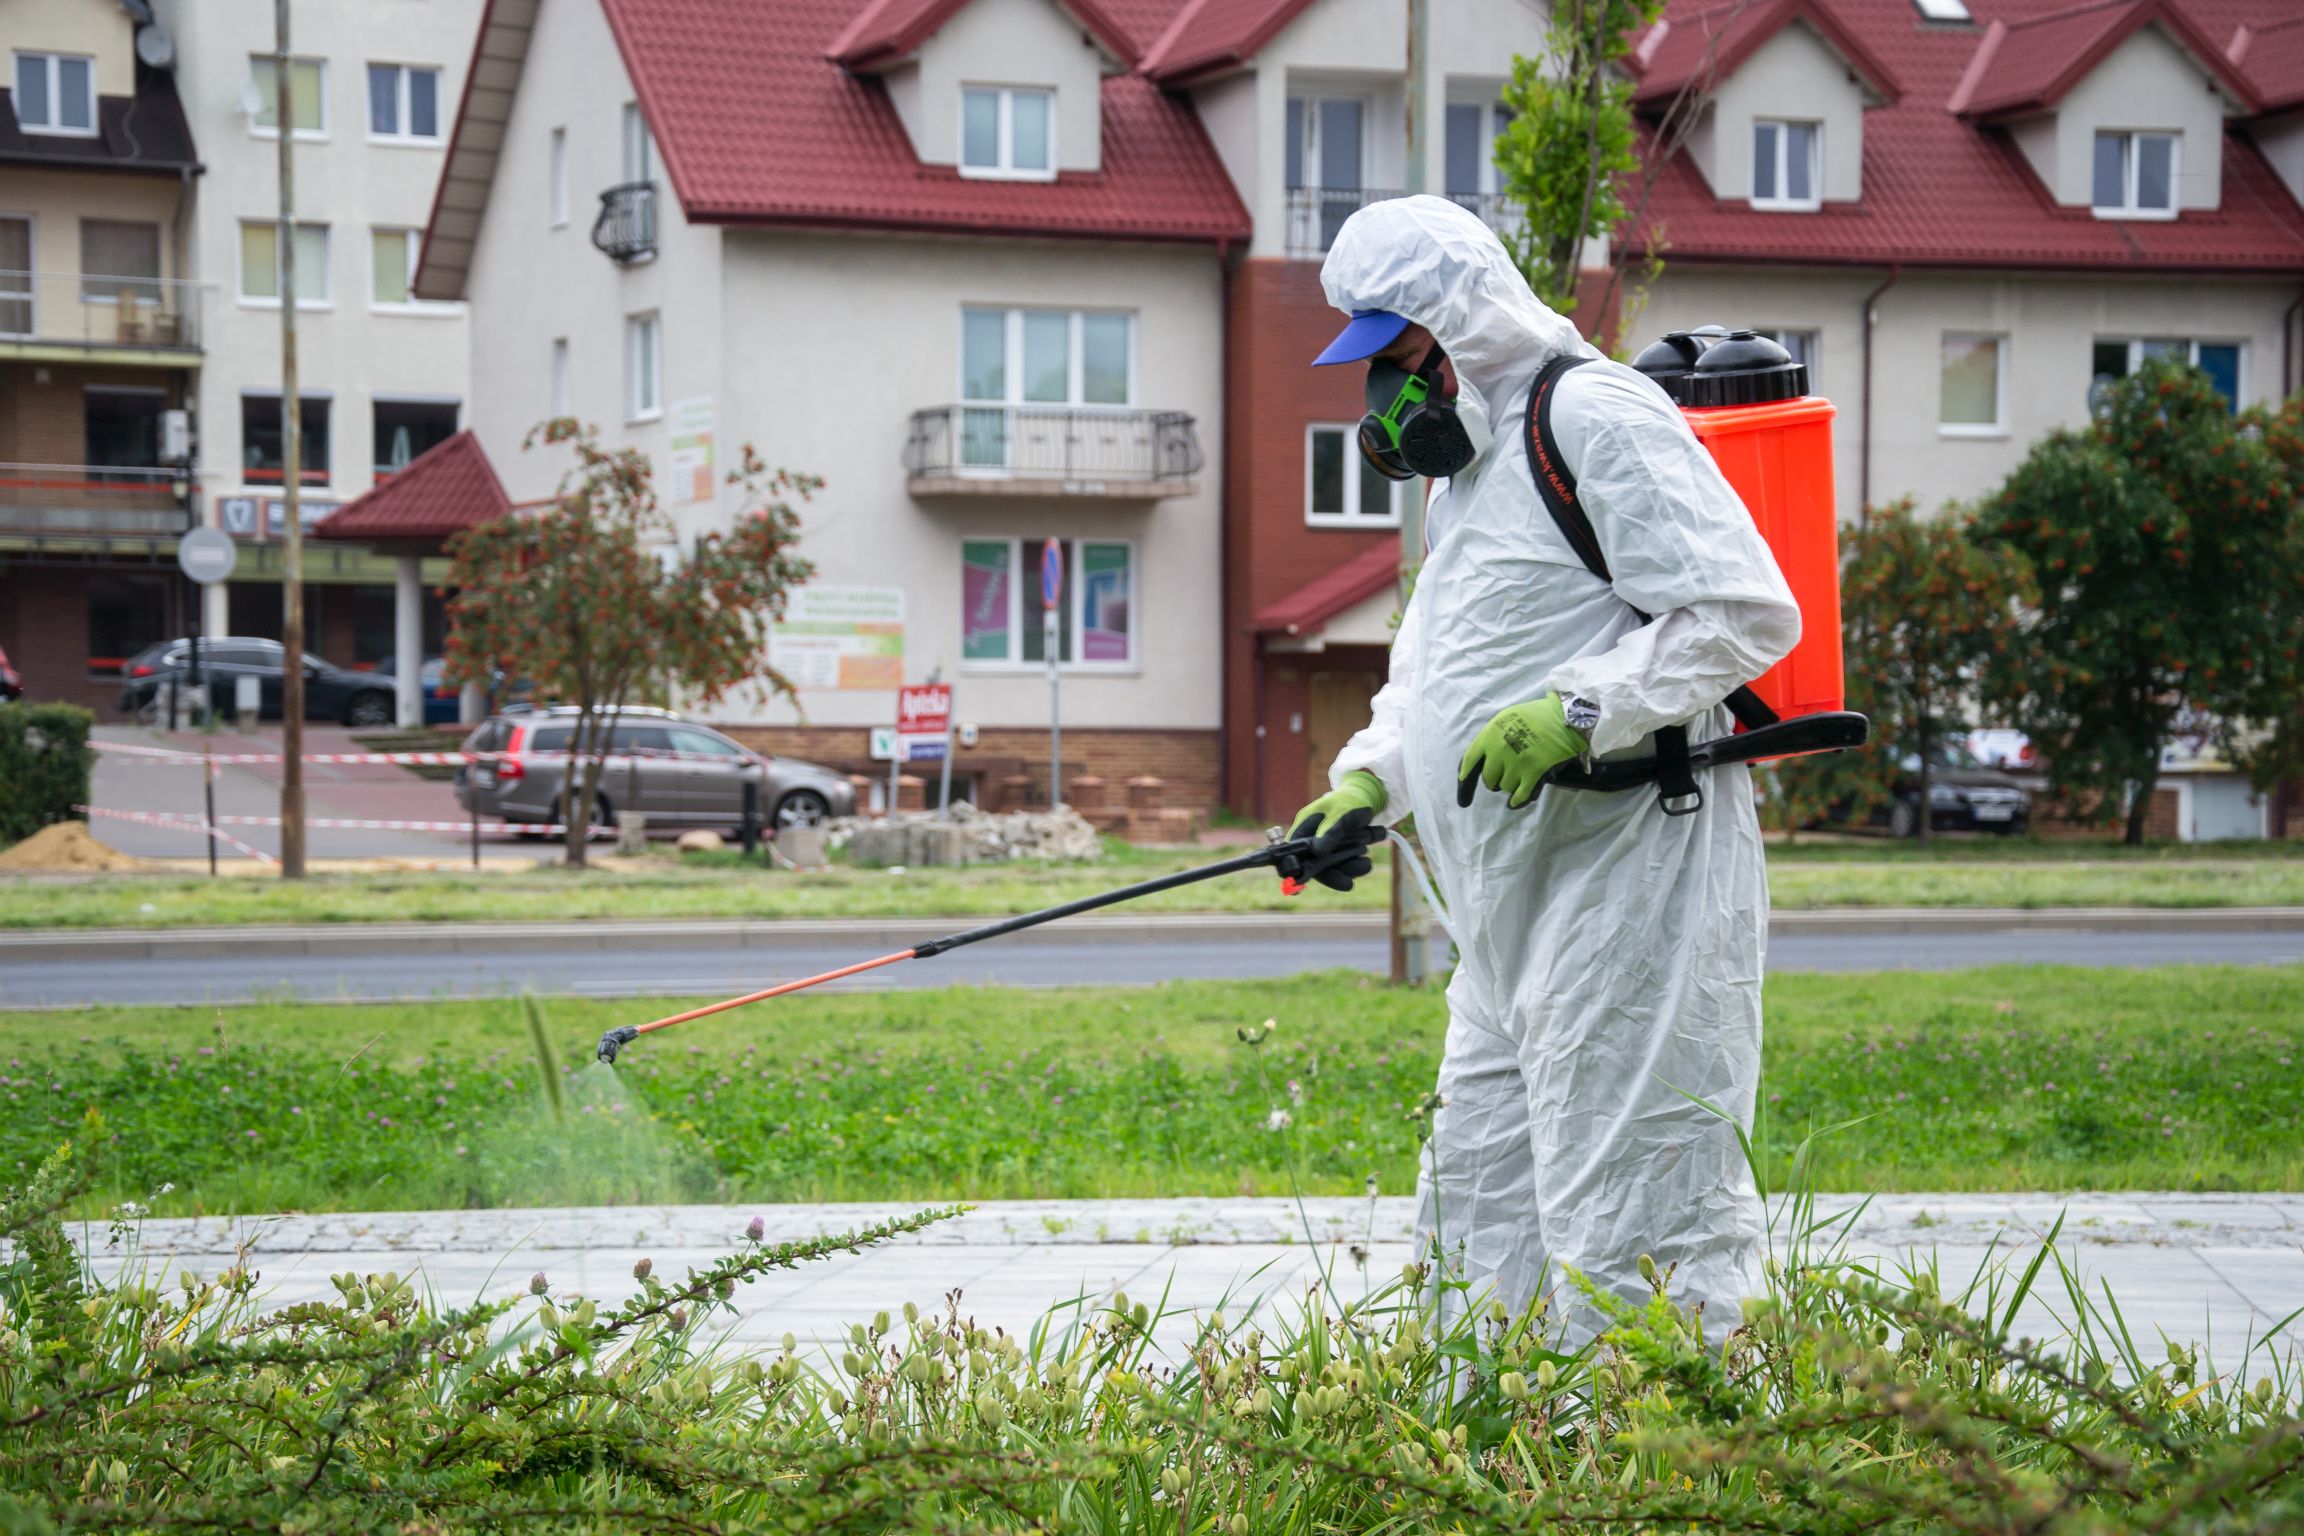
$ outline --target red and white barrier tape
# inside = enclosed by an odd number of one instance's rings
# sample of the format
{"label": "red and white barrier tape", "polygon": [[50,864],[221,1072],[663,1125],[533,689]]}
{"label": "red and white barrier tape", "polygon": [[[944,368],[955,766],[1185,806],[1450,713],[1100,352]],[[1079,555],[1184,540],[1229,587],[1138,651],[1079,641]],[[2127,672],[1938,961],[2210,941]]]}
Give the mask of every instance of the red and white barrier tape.
{"label": "red and white barrier tape", "polygon": [[275,864],[279,862],[274,856],[241,840],[218,827],[211,829],[202,817],[188,813],[158,813],[119,811],[78,804],[74,809],[85,815],[148,824],[179,826],[207,835],[211,830],[217,838],[264,863]]}
{"label": "red and white barrier tape", "polygon": [[[307,817],[304,824],[309,828],[349,830],[417,830],[468,833],[475,829],[471,821],[332,818]],[[196,813],[124,811],[82,806],[75,808],[89,814],[151,824],[205,828],[205,820]],[[486,833],[532,833],[565,835],[565,824],[536,824],[483,821],[476,830]],[[216,817],[217,826],[281,826],[281,817],[228,814]],[[613,829],[595,826],[587,830],[594,836],[613,835]]]}
{"label": "red and white barrier tape", "polygon": [[[496,752],[423,752],[302,754],[300,760],[306,764],[455,766],[515,759],[523,761],[569,761],[579,756],[565,751],[528,751],[516,753]],[[227,753],[205,754],[124,743],[92,741],[88,745],[101,752],[120,755],[131,760],[178,766],[207,762],[222,765],[278,764],[287,760],[283,753]],[[605,760],[610,763],[639,759],[731,763],[728,755],[638,748],[612,752]]]}

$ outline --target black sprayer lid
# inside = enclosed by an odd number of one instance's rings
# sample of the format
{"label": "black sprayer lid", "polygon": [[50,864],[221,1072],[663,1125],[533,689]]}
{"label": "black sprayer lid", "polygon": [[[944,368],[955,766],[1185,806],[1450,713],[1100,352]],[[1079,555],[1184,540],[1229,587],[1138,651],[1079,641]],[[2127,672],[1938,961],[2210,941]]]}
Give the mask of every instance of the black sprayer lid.
{"label": "black sprayer lid", "polygon": [[1685,406],[1698,408],[1758,404],[1798,398],[1807,393],[1806,365],[1794,361],[1782,345],[1748,330],[1736,330],[1709,346],[1695,363],[1676,398]]}
{"label": "black sprayer lid", "polygon": [[1708,347],[1728,334],[1723,327],[1708,325],[1690,330],[1670,332],[1646,348],[1633,359],[1632,366],[1655,381],[1677,403],[1686,404],[1685,391],[1689,376]]}

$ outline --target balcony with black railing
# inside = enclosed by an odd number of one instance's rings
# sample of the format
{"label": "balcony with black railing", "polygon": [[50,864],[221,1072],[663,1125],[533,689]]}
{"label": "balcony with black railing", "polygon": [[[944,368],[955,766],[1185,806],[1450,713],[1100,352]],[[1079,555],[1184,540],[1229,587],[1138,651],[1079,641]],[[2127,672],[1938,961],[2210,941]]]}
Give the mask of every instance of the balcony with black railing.
{"label": "balcony with black railing", "polygon": [[915,411],[903,457],[912,494],[923,496],[1060,495],[1149,500],[1193,494],[1204,460],[1192,417],[1187,413],[1114,408],[982,404],[961,404]]}
{"label": "balcony with black railing", "polygon": [[612,187],[601,193],[601,207],[591,232],[591,242],[616,262],[626,264],[653,257],[657,244],[656,189],[654,182],[633,182]]}
{"label": "balcony with black railing", "polygon": [[65,360],[76,354],[113,364],[176,367],[196,366],[199,360],[199,285],[189,280],[0,268],[0,359]]}

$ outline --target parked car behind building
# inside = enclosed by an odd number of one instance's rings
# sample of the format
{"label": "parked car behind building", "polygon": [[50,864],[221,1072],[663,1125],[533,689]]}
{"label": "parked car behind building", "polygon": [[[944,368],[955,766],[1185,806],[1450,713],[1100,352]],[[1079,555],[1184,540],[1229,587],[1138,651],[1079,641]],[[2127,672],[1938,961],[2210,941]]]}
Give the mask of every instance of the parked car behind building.
{"label": "parked car behind building", "polygon": [[[233,712],[239,678],[252,676],[258,682],[260,719],[275,720],[283,718],[284,650],[279,641],[250,637],[223,636],[201,641],[201,666],[218,714]],[[391,678],[334,666],[308,653],[303,657],[306,719],[335,721],[351,727],[383,727],[393,724],[395,712]],[[189,690],[191,640],[181,637],[146,648],[123,665],[126,680],[117,705],[123,712],[137,716],[165,706],[163,689],[170,680]]]}
{"label": "parked car behind building", "polygon": [[[611,758],[605,766],[593,818],[596,825],[612,826],[618,810],[640,811],[652,825],[734,828],[742,821],[744,783],[758,782],[762,822],[776,828],[813,825],[854,812],[855,794],[844,776],[813,763],[758,754],[716,731],[654,708],[627,708],[611,732]],[[467,752],[504,754],[496,760],[458,768],[455,787],[459,805],[490,819],[529,824],[559,823],[578,715],[574,707],[503,713],[483,722],[462,744]]]}
{"label": "parked car behind building", "polygon": [[[2016,777],[1980,762],[1964,745],[1951,740],[1933,745],[1929,781],[1930,824],[1933,830],[1984,831],[2005,835],[2022,835],[2029,830],[2030,793]],[[1905,755],[1891,804],[1874,812],[1874,824],[1885,824],[1893,835],[1902,838],[1917,835],[1920,811],[1919,755]]]}

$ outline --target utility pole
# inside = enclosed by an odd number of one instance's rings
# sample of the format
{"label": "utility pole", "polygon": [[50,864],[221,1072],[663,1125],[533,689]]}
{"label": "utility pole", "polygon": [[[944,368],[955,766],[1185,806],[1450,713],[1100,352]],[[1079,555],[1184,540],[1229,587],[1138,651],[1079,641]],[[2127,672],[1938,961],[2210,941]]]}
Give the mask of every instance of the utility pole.
{"label": "utility pole", "polygon": [[276,116],[278,151],[279,219],[276,241],[279,260],[282,378],[281,391],[282,477],[285,526],[283,552],[283,754],[281,790],[281,871],[283,878],[300,879],[306,875],[306,830],[302,754],[305,705],[301,509],[301,425],[296,324],[297,296],[293,161],[294,126],[290,37],[290,0],[275,0],[276,44]]}
{"label": "utility pole", "polygon": [[[1405,191],[1411,196],[1425,191],[1430,132],[1430,99],[1428,75],[1430,0],[1406,0],[1405,83],[1406,149]],[[1397,985],[1415,985],[1425,980],[1427,960],[1424,941],[1429,922],[1418,890],[1407,874],[1404,859],[1396,848],[1392,859],[1391,892],[1390,980]],[[1432,486],[1428,480],[1403,490],[1397,597],[1404,613],[1423,554],[1425,499]]]}

